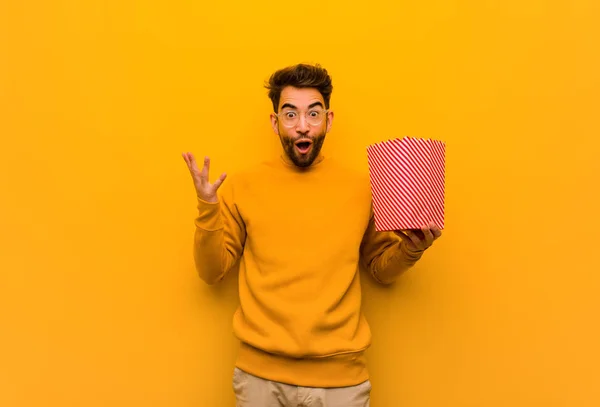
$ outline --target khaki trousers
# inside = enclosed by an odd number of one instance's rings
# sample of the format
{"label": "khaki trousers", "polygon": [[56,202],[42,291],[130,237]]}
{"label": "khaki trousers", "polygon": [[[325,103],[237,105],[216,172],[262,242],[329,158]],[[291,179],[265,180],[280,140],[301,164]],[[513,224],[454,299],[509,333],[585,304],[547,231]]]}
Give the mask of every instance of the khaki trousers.
{"label": "khaki trousers", "polygon": [[335,388],[315,388],[290,385],[266,380],[252,375],[235,367],[233,377],[233,387],[236,399],[236,407],[369,407],[370,401],[371,384],[369,380],[355,386]]}

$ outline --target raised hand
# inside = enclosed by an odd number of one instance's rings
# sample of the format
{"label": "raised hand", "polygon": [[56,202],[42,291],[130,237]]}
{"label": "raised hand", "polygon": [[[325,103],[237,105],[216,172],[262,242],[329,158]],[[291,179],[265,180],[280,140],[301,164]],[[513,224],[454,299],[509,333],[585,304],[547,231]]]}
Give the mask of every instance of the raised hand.
{"label": "raised hand", "polygon": [[217,191],[222,184],[226,177],[226,173],[223,173],[212,185],[209,181],[210,157],[204,157],[204,164],[202,170],[199,170],[195,159],[192,153],[187,152],[185,153],[181,153],[187,165],[193,180],[197,196],[203,200],[212,203],[218,202]]}

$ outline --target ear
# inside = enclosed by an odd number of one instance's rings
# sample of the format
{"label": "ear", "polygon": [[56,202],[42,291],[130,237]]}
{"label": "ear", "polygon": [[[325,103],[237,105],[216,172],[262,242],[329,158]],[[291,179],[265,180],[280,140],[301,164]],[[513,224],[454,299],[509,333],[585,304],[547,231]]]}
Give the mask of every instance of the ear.
{"label": "ear", "polygon": [[271,124],[274,132],[279,136],[278,122],[278,118],[275,113],[271,113],[270,116]]}
{"label": "ear", "polygon": [[334,117],[334,112],[332,111],[328,111],[327,113],[327,117],[326,132],[328,133],[331,129]]}

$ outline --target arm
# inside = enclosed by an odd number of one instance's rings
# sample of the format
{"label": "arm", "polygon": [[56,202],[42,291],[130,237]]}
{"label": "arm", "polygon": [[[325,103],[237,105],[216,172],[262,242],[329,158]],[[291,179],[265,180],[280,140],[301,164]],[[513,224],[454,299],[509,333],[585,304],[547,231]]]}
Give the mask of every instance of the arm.
{"label": "arm", "polygon": [[194,156],[190,152],[182,154],[193,180],[198,204],[198,215],[195,219],[195,230],[193,250],[196,269],[200,277],[208,284],[214,284],[223,279],[242,254],[246,238],[246,228],[236,205],[233,182],[229,182],[221,188],[228,174],[223,173],[214,183],[209,183],[209,173],[210,161],[209,157],[205,157],[202,170],[199,169]]}
{"label": "arm", "polygon": [[405,240],[400,238],[395,232],[387,231],[377,231],[375,227],[373,210],[371,209],[370,219],[361,244],[361,256],[369,272],[376,281],[382,284],[391,284],[402,274],[413,266],[422,256],[425,250],[414,250],[414,248],[409,246]]}
{"label": "arm", "polygon": [[201,279],[208,284],[214,284],[223,279],[240,257],[243,251],[246,238],[246,230],[244,222],[238,210],[234,199],[232,183],[228,182],[220,189],[221,193],[217,202],[208,202],[198,198],[198,215],[195,220],[194,249],[194,257],[196,269]]}

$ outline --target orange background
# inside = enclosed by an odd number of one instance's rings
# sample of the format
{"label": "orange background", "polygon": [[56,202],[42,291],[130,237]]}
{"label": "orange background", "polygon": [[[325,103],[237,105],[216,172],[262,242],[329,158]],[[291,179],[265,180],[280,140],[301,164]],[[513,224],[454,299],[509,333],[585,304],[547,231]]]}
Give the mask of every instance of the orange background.
{"label": "orange background", "polygon": [[236,276],[215,287],[206,287],[195,274],[191,249],[196,209],[192,183],[180,153],[184,150],[213,157],[213,175],[279,153],[280,146],[269,125],[270,103],[262,84],[274,70],[295,62],[320,62],[334,78],[332,105],[337,115],[324,151],[364,168],[366,144],[399,136],[433,137],[447,141],[446,231],[417,267],[392,288],[381,288],[364,278],[365,310],[373,328],[374,344],[368,354],[372,374],[374,407],[600,406],[598,215],[600,54],[599,3],[595,0],[369,2],[352,6],[341,0],[314,3],[153,1],[41,2],[3,0],[0,7],[0,406],[234,406],[230,380],[237,343],[231,334],[231,317],[237,303]]}

